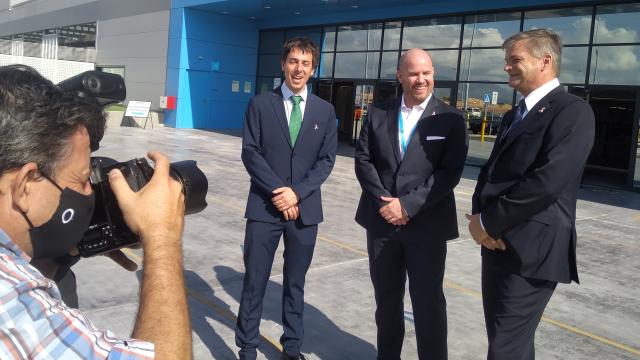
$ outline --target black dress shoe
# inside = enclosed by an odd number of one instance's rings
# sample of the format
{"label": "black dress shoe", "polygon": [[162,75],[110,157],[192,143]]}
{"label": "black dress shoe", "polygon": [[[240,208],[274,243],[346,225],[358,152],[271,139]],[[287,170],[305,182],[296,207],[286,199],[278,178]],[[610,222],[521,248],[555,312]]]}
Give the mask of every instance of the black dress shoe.
{"label": "black dress shoe", "polygon": [[281,358],[281,360],[307,360],[307,358],[301,353],[300,353],[296,355],[290,355],[286,353],[283,352]]}

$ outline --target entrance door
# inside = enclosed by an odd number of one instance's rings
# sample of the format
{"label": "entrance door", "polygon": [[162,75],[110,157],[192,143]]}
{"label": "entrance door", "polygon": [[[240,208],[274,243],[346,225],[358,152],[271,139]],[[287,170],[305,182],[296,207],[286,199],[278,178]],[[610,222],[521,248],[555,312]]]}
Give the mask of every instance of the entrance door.
{"label": "entrance door", "polygon": [[593,110],[596,122],[594,145],[588,160],[583,181],[584,183],[620,187],[632,186],[635,166],[638,131],[637,121],[633,121],[638,117],[638,107],[640,92],[638,88],[613,86],[590,86],[587,90],[570,88],[570,92],[587,99]]}

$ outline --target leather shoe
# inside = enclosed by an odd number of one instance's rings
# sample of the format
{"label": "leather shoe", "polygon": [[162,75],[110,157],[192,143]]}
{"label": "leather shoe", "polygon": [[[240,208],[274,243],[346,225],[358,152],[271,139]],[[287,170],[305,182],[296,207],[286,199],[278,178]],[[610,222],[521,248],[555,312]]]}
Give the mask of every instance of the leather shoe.
{"label": "leather shoe", "polygon": [[290,355],[286,353],[283,352],[281,358],[281,360],[307,360],[307,358],[301,353],[300,353],[296,355]]}

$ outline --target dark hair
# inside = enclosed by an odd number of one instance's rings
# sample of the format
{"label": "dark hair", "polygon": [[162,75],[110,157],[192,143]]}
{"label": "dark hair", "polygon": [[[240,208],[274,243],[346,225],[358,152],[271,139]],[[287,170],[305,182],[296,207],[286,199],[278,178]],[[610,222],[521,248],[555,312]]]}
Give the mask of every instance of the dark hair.
{"label": "dark hair", "polygon": [[310,39],[302,37],[297,37],[286,41],[283,45],[282,50],[282,62],[286,62],[287,58],[289,54],[293,49],[297,49],[304,53],[308,52],[312,54],[312,64],[314,69],[318,67],[319,63],[319,49]]}
{"label": "dark hair", "polygon": [[522,42],[526,43],[530,54],[536,58],[540,59],[548,53],[551,57],[553,62],[552,65],[556,76],[560,75],[562,47],[562,41],[559,35],[554,32],[547,29],[534,29],[532,30],[524,31],[511,36],[503,42],[502,47],[505,51],[512,47],[517,43]]}
{"label": "dark hair", "polygon": [[53,178],[57,167],[68,155],[70,137],[83,125],[89,133],[93,149],[103,136],[106,122],[101,106],[90,103],[69,92],[64,92],[32,68],[24,65],[0,66],[0,175],[11,169],[17,169],[30,162],[36,162],[40,173]]}

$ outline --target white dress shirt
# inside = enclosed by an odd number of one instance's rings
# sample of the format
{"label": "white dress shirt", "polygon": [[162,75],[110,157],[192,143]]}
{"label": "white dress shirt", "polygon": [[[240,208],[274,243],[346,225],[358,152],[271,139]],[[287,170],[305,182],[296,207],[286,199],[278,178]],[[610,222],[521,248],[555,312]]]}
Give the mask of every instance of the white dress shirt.
{"label": "white dress shirt", "polygon": [[285,112],[288,125],[290,121],[290,115],[293,108],[293,102],[290,98],[295,95],[301,96],[302,100],[299,104],[302,116],[302,121],[304,121],[304,117],[307,97],[308,94],[306,85],[300,93],[296,94],[291,90],[287,87],[286,82],[283,82],[281,88],[285,110]]}
{"label": "white dress shirt", "polygon": [[[539,101],[560,85],[559,81],[556,77],[550,81],[546,83],[530,93],[525,99],[526,109],[523,115],[523,119],[528,114],[529,110],[533,108]],[[486,231],[486,230],[482,221],[482,213],[480,216],[480,223],[482,228]]]}
{"label": "white dress shirt", "polygon": [[400,112],[402,116],[402,124],[403,132],[400,131],[400,123],[399,128],[398,137],[401,157],[405,156],[404,155],[402,144],[403,140],[402,138],[404,135],[404,142],[408,146],[413,130],[417,124],[423,113],[426,108],[427,103],[431,100],[432,94],[430,94],[423,102],[410,108],[405,105],[405,99],[403,94],[401,102]]}
{"label": "white dress shirt", "polygon": [[560,85],[559,81],[556,77],[550,81],[546,83],[530,93],[525,99],[526,109],[523,115],[523,119],[528,114],[529,110],[533,108],[539,101]]}

